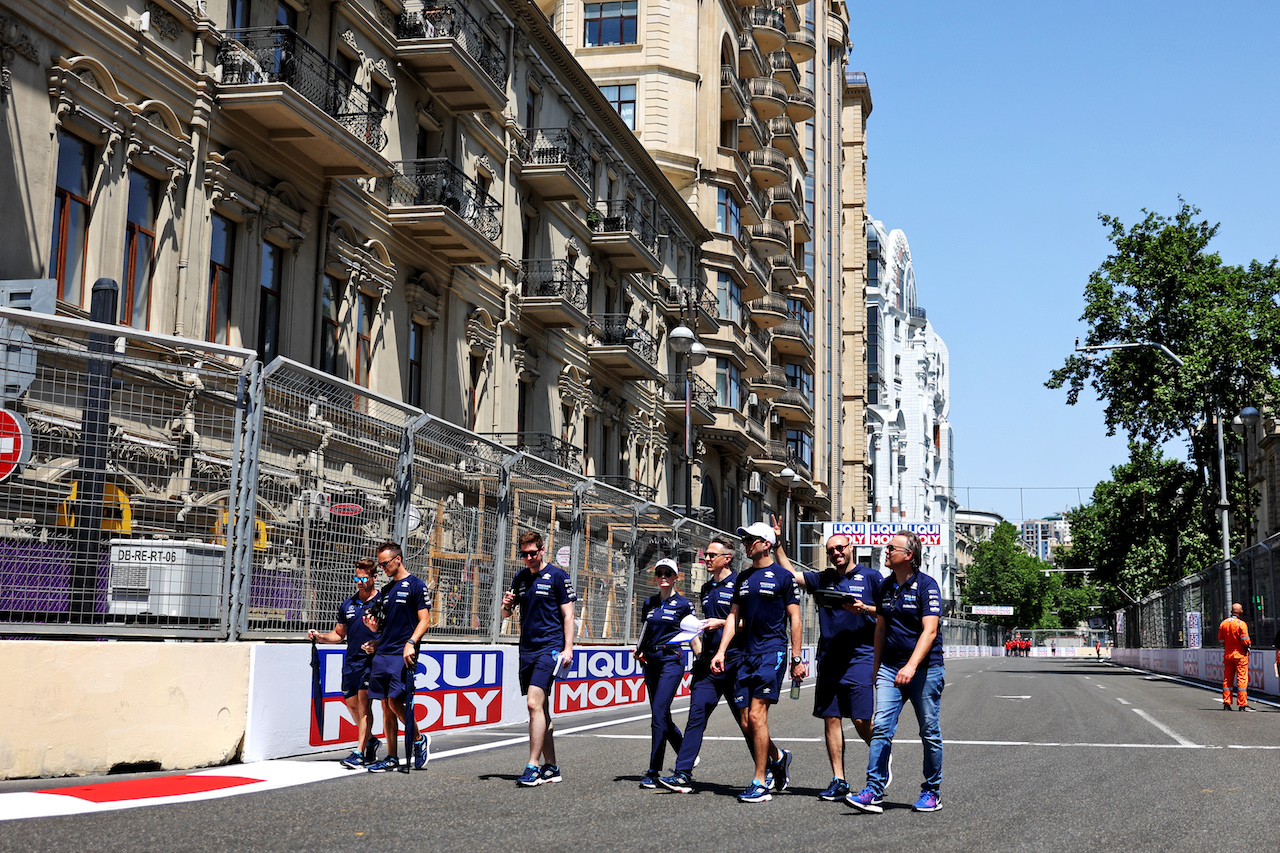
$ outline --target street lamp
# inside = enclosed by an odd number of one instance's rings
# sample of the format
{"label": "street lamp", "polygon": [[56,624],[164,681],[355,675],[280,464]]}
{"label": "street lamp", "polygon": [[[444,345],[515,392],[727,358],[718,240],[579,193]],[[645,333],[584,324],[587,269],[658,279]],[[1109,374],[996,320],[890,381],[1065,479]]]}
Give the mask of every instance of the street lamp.
{"label": "street lamp", "polygon": [[[1220,412],[1214,412],[1214,418],[1216,426],[1218,475],[1219,483],[1219,510],[1221,526],[1221,542],[1224,564],[1231,562],[1231,554],[1229,538],[1229,514],[1230,504],[1227,491],[1222,417]],[[1184,366],[1184,360],[1169,349],[1166,345],[1149,341],[1143,341],[1081,347],[1077,337],[1075,351],[1089,353],[1107,350],[1144,347],[1158,349],[1175,362],[1180,369]],[[1229,564],[1224,571],[1224,593],[1226,614],[1230,616],[1232,601],[1232,588]]]}
{"label": "street lamp", "polygon": [[[784,513],[783,528],[789,541],[791,538],[790,517],[792,489],[802,478],[788,465],[779,472],[778,478],[781,483],[786,486],[786,497],[784,507]],[[799,558],[798,549],[795,555]]]}
{"label": "street lamp", "polygon": [[692,497],[692,440],[691,403],[692,369],[705,361],[708,355],[708,350],[696,337],[693,331],[682,323],[669,333],[668,342],[671,350],[683,357],[685,385],[685,516],[690,518],[693,514]]}
{"label": "street lamp", "polygon": [[[1232,430],[1243,436],[1243,471],[1247,488],[1251,488],[1250,484],[1251,480],[1249,464],[1249,435],[1247,431],[1254,428],[1259,424],[1261,417],[1259,410],[1252,406],[1244,406],[1232,422]],[[1251,511],[1246,525],[1246,547],[1253,545],[1253,515]]]}

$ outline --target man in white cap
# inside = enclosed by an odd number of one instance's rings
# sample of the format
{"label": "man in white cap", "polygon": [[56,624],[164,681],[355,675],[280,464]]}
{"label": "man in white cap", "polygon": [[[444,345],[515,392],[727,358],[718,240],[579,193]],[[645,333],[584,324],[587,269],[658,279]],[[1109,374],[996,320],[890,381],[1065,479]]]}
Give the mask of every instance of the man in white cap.
{"label": "man in white cap", "polygon": [[785,790],[789,782],[790,752],[783,750],[776,761],[769,762],[770,739],[767,718],[769,706],[778,701],[784,677],[789,672],[793,678],[803,678],[808,671],[801,657],[801,623],[798,591],[792,573],[773,562],[772,551],[776,543],[776,533],[768,523],[757,522],[737,530],[751,566],[739,574],[735,586],[732,605],[717,653],[711,664],[712,672],[724,672],[726,654],[737,633],[743,634],[742,655],[734,697],[745,718],[755,763],[753,782],[739,796],[740,801],[749,803],[766,802],[772,798],[766,779],[772,774],[774,788],[780,792]]}

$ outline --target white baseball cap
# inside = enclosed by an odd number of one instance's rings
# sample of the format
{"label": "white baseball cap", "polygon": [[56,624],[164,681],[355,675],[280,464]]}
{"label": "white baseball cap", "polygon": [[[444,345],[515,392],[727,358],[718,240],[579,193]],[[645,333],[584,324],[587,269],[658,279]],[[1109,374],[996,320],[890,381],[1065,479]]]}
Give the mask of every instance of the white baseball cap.
{"label": "white baseball cap", "polygon": [[746,527],[740,527],[736,530],[739,537],[751,537],[767,541],[771,545],[776,544],[776,537],[775,532],[772,526],[764,522],[756,522]]}
{"label": "white baseball cap", "polygon": [[660,567],[666,567],[672,569],[678,576],[681,572],[680,567],[675,560],[668,558],[663,558],[656,562],[654,568],[655,570]]}

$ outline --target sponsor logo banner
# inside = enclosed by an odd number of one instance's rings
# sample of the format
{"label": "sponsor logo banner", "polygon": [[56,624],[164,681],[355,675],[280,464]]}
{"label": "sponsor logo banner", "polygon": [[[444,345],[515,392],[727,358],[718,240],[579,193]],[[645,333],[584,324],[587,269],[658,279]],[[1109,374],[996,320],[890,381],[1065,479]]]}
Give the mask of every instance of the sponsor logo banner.
{"label": "sponsor logo banner", "polygon": [[[636,704],[648,701],[642,664],[634,658],[629,648],[606,649],[575,649],[573,664],[567,674],[562,672],[553,690],[553,712],[557,713],[615,707]],[[689,695],[690,673],[685,671],[675,696],[680,697]],[[688,671],[692,655],[686,650],[681,650],[683,667]]]}
{"label": "sponsor logo banner", "polygon": [[943,546],[943,525],[938,523],[898,522],[882,523],[856,522],[828,522],[823,524],[823,539],[836,535],[845,535],[850,537],[855,547],[877,547],[888,543],[894,535],[903,530],[910,530],[918,535],[925,546]]}

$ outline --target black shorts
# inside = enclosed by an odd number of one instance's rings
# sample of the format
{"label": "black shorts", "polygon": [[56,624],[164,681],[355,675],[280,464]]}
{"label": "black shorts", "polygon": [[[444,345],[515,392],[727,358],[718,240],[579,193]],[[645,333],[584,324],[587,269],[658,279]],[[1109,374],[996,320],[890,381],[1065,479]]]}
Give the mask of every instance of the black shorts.
{"label": "black shorts", "polygon": [[758,698],[770,703],[777,703],[786,670],[786,664],[789,659],[789,654],[786,650],[756,655],[742,655],[736,678],[734,693],[734,703],[741,708],[747,708],[751,699]]}
{"label": "black shorts", "polygon": [[825,718],[843,718],[865,720],[873,719],[875,692],[872,684],[849,684],[828,680],[818,680],[815,689],[813,716]]}
{"label": "black shorts", "polygon": [[519,678],[521,694],[526,696],[531,686],[538,687],[550,695],[555,678],[553,674],[561,650],[544,650],[528,654],[520,653]]}
{"label": "black shorts", "polygon": [[402,698],[407,690],[404,678],[405,665],[402,655],[374,655],[369,681],[369,694],[371,699]]}
{"label": "black shorts", "polygon": [[362,661],[344,665],[342,676],[342,689],[344,698],[350,698],[356,695],[360,691],[369,689],[371,672],[371,660],[367,658]]}

